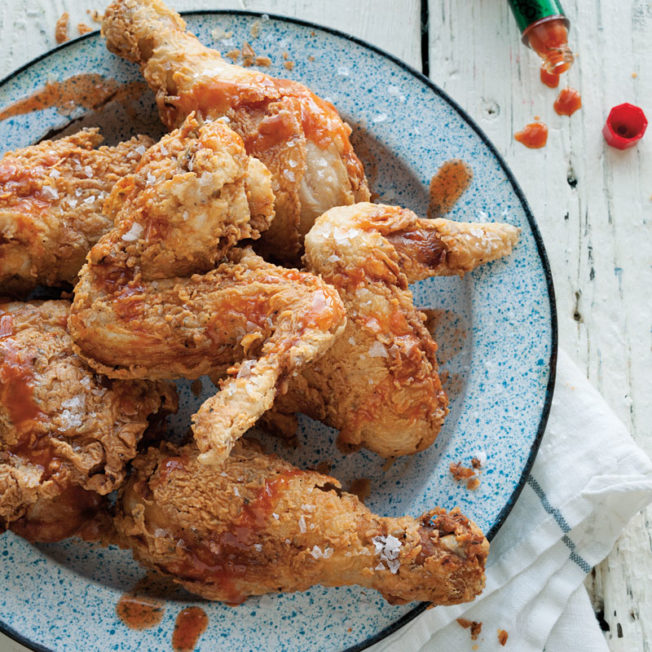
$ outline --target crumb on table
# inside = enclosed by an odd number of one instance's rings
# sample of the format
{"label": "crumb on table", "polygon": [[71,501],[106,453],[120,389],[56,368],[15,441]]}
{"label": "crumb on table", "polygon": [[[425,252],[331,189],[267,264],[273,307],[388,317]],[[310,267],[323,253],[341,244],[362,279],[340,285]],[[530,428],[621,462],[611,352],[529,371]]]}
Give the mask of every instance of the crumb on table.
{"label": "crumb on table", "polygon": [[508,639],[508,632],[502,629],[499,629],[497,633],[498,640],[501,646],[505,646],[506,643]]}
{"label": "crumb on table", "polygon": [[84,23],[78,23],[77,28],[79,35],[83,35],[92,31],[93,31],[92,28]]}
{"label": "crumb on table", "polygon": [[87,12],[93,22],[100,23],[103,21],[103,14],[96,10],[92,10],[88,9]]}
{"label": "crumb on table", "polygon": [[64,12],[55,23],[55,39],[58,44],[64,43],[69,39],[68,30],[69,20],[69,16],[68,12]]}
{"label": "crumb on table", "polygon": [[473,621],[463,618],[457,618],[456,620],[461,627],[465,628],[470,629],[471,639],[476,641],[481,632],[482,626],[482,622]]}

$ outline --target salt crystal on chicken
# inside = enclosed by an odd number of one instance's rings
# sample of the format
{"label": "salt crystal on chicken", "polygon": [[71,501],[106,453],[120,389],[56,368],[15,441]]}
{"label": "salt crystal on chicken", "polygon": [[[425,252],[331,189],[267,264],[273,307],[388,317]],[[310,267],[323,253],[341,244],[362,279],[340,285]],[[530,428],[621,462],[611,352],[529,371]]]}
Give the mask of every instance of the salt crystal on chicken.
{"label": "salt crystal on chicken", "polygon": [[380,535],[373,538],[372,541],[375,547],[375,554],[381,557],[381,566],[383,561],[386,562],[389,569],[393,574],[396,574],[400,565],[400,561],[398,560],[401,544],[400,540],[392,535],[384,536]]}
{"label": "salt crystal on chicken", "polygon": [[381,357],[388,358],[388,353],[384,345],[378,341],[375,341],[369,349],[368,354],[371,357]]}
{"label": "salt crystal on chicken", "polygon": [[57,200],[59,197],[58,191],[55,188],[48,186],[43,186],[42,191],[43,196],[47,199]]}
{"label": "salt crystal on chicken", "polygon": [[305,519],[303,515],[301,515],[298,521],[299,527],[301,533],[305,533],[307,529]]}
{"label": "salt crystal on chicken", "polygon": [[88,165],[87,164],[84,168],[84,172],[87,178],[92,178],[93,176],[93,172],[92,168]]}
{"label": "salt crystal on chicken", "polygon": [[310,554],[316,559],[322,558],[323,554],[319,546],[315,545],[312,550]]}
{"label": "salt crystal on chicken", "polygon": [[52,178],[56,178],[60,177],[60,173],[61,174],[58,169],[55,168],[50,171],[49,176]]}
{"label": "salt crystal on chicken", "polygon": [[152,186],[155,182],[156,178],[151,172],[147,172],[146,183],[148,186]]}
{"label": "salt crystal on chicken", "polygon": [[145,146],[141,145],[140,145],[136,147],[135,150],[138,154],[142,155],[144,154],[146,150]]}
{"label": "salt crystal on chicken", "polygon": [[122,240],[129,242],[133,242],[139,239],[143,232],[143,227],[138,222],[134,222],[130,229],[122,236]]}

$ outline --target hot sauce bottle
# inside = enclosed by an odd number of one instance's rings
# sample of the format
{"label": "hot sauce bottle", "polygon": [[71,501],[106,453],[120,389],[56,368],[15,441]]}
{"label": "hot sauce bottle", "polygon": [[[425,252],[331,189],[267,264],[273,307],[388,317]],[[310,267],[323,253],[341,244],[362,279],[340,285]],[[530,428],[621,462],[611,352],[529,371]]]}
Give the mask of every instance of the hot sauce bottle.
{"label": "hot sauce bottle", "polygon": [[557,76],[569,69],[573,61],[573,55],[568,44],[568,31],[569,23],[558,0],[508,0],[522,34],[523,42],[537,53],[543,61],[542,70],[549,75]]}

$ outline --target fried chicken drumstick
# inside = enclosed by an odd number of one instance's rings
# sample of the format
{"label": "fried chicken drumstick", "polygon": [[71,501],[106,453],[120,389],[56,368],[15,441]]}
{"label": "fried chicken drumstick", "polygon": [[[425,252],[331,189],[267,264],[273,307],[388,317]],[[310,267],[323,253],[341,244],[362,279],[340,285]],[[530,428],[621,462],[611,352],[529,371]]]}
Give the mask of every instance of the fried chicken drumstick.
{"label": "fried chicken drumstick", "polygon": [[[313,275],[270,265],[247,249],[228,250],[238,239],[256,236],[271,221],[273,200],[268,175],[261,163],[247,156],[239,136],[218,120],[201,124],[191,115],[182,127],[164,138],[146,153],[136,173],[117,185],[105,205],[114,212],[115,229],[101,239],[90,252],[77,284],[69,326],[78,351],[92,367],[113,378],[195,378],[208,373],[232,371],[219,393],[204,404],[194,418],[193,430],[205,463],[222,461],[232,445],[272,404],[278,388],[289,374],[325,351],[345,323],[344,309],[337,291]],[[227,262],[206,273],[228,251]],[[250,184],[252,173],[258,178]]]}
{"label": "fried chicken drumstick", "polygon": [[168,411],[176,409],[176,393],[169,383],[138,381],[111,381],[94,374],[72,350],[72,342],[65,328],[70,306],[68,301],[24,302],[0,303],[0,531],[8,527],[32,541],[54,541],[73,535],[86,525],[103,502],[101,497],[116,489],[125,478],[127,462],[136,456],[137,446],[148,424],[148,418],[161,410]]}
{"label": "fried chicken drumstick", "polygon": [[112,227],[112,221],[101,213],[103,200],[118,179],[133,171],[145,150],[152,142],[149,137],[139,136],[113,147],[94,148],[103,140],[97,129],[87,129],[73,135],[6,153],[0,160],[0,291],[5,294],[26,294],[38,284],[55,286],[64,283],[73,283],[89,249]]}
{"label": "fried chicken drumstick", "polygon": [[303,591],[316,584],[335,586],[357,584],[378,590],[392,604],[420,600],[443,605],[472,600],[484,587],[484,566],[490,545],[477,527],[456,510],[450,513],[435,508],[417,520],[410,517],[385,518],[374,515],[353,495],[343,492],[336,479],[311,471],[301,471],[275,456],[262,454],[255,445],[240,439],[219,473],[198,463],[195,447],[151,449],[133,462],[136,470],[121,492],[115,527],[141,563],[166,575],[190,591],[212,600],[239,603],[249,596],[278,592]]}
{"label": "fried chicken drumstick", "polygon": [[232,127],[243,137],[248,153],[262,160],[273,174],[276,218],[263,240],[265,254],[286,262],[296,262],[300,255],[303,239],[317,217],[331,207],[369,200],[369,194],[363,168],[349,141],[350,127],[342,121],[334,107],[297,82],[274,78],[261,72],[227,63],[217,52],[202,45],[195,36],[185,31],[186,27],[181,17],[158,0],[116,0],[105,12],[102,28],[109,50],[131,61],[139,63],[146,81],[156,93],[161,119],[170,128],[178,126],[190,112],[195,110],[208,117],[227,117]]}
{"label": "fried chicken drumstick", "polygon": [[509,254],[518,239],[519,230],[511,225],[494,223],[460,223],[442,219],[420,219],[409,210],[391,206],[361,203],[351,206],[331,209],[318,219],[306,238],[305,268],[337,288],[346,308],[348,325],[330,349],[291,380],[288,393],[277,400],[274,409],[283,414],[301,411],[340,430],[338,442],[346,447],[366,447],[385,457],[412,454],[431,445],[441,428],[448,402],[437,373],[436,344],[424,324],[423,315],[414,307],[407,283],[432,276],[463,274],[484,263]]}

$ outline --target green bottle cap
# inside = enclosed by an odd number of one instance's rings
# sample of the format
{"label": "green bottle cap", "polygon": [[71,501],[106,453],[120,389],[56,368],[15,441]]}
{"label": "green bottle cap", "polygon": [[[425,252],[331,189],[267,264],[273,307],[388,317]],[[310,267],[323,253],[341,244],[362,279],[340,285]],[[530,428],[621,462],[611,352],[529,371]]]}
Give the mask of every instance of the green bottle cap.
{"label": "green bottle cap", "polygon": [[565,17],[564,13],[559,0],[508,0],[517,23],[521,32],[523,32],[532,24],[543,19],[557,17]]}

